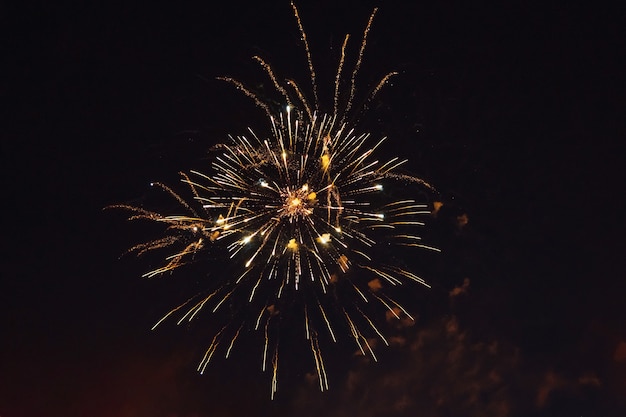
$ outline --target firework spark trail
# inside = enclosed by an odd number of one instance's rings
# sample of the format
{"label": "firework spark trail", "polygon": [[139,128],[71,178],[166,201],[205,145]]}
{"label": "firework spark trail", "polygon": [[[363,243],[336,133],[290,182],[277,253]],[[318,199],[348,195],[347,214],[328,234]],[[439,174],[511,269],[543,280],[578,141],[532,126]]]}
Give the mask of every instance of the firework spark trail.
{"label": "firework spark trail", "polygon": [[318,375],[318,380],[321,391],[325,391],[329,389],[328,381],[325,368],[324,363],[319,346],[318,338],[316,334],[312,334],[309,339],[315,363],[316,370]]}
{"label": "firework spark trail", "polygon": [[[370,307],[378,305],[398,319],[411,316],[390,291],[408,282],[429,286],[422,278],[394,262],[395,254],[385,248],[406,247],[439,250],[422,242],[416,231],[424,222],[419,217],[429,214],[428,206],[409,198],[389,201],[382,183],[415,184],[433,191],[426,181],[395,171],[407,161],[395,157],[383,162],[377,158],[377,151],[386,138],[373,141],[368,133],[362,134],[345,122],[355,96],[356,82],[376,9],[372,13],[365,28],[356,63],[351,73],[344,110],[340,110],[340,85],[349,35],[345,37],[335,79],[332,115],[320,113],[315,73],[308,42],[298,10],[291,4],[305,49],[314,101],[313,108],[306,100],[302,89],[292,80],[279,81],[270,65],[259,56],[254,57],[286,104],[286,110],[276,113],[251,90],[233,78],[221,77],[253,100],[267,114],[270,124],[270,136],[259,136],[249,127],[249,135],[229,136],[229,142],[213,147],[219,153],[212,160],[210,173],[195,171],[180,176],[194,197],[189,202],[161,182],[152,185],[172,196],[187,214],[167,215],[128,205],[111,206],[131,212],[129,220],[147,220],[166,226],[166,236],[133,246],[129,251],[141,255],[159,249],[176,248],[162,266],[145,273],[144,277],[158,276],[198,260],[201,254],[225,249],[227,263],[234,274],[214,278],[204,296],[193,297],[169,311],[153,328],[182,311],[177,323],[193,321],[203,309],[216,314],[230,306],[228,322],[215,333],[198,366],[203,373],[217,351],[223,349],[226,359],[247,330],[263,335],[262,371],[271,370],[271,399],[278,390],[278,335],[281,324],[289,314],[304,318],[302,339],[308,340],[321,391],[328,390],[329,384],[319,340],[322,336],[330,343],[338,343],[341,332],[351,336],[361,353],[377,359],[368,339],[377,338],[389,346]],[[382,78],[367,98],[365,107],[395,73],[391,72]],[[233,307],[243,299],[248,307]]]}

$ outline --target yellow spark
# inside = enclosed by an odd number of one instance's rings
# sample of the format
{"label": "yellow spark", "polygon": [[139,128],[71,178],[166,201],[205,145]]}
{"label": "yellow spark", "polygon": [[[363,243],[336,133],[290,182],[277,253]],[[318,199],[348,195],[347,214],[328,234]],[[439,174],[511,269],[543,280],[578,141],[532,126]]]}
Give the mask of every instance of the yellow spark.
{"label": "yellow spark", "polygon": [[298,248],[298,244],[294,238],[290,239],[287,245],[287,248],[292,250],[293,251],[297,250]]}
{"label": "yellow spark", "polygon": [[325,245],[326,244],[331,241],[331,237],[330,233],[324,233],[316,238],[316,240],[320,243]]}
{"label": "yellow spark", "polygon": [[321,165],[324,172],[328,171],[330,164],[330,156],[327,154],[323,154],[321,158]]}

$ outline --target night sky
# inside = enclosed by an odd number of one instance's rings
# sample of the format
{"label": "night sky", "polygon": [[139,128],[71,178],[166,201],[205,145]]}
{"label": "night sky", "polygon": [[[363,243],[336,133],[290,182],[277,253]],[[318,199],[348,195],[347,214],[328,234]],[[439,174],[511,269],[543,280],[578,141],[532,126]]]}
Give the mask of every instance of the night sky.
{"label": "night sky", "polygon": [[[623,10],[541,2],[458,2],[326,1],[298,3],[316,68],[322,103],[332,107],[332,82],[344,33],[352,34],[352,58],[373,6],[379,7],[358,81],[362,94],[388,71],[400,72],[357,125],[378,136],[388,135],[393,152],[410,159],[406,169],[436,185],[443,207],[428,226],[428,236],[444,251],[418,267],[434,288],[415,292],[415,323],[390,324],[386,331],[397,343],[378,349],[380,362],[372,364],[356,354],[348,337],[329,354],[331,391],[320,394],[308,352],[290,353],[275,401],[269,401],[269,374],[261,373],[255,347],[246,345],[232,359],[216,361],[202,377],[194,370],[206,347],[202,326],[178,327],[171,323],[152,333],[151,326],[182,298],[176,277],[141,279],[151,265],[147,260],[121,256],[128,247],[154,236],[103,207],[118,203],[141,204],[148,199],[151,180],[179,187],[178,172],[206,166],[209,148],[233,134],[245,134],[248,126],[267,133],[263,111],[217,76],[232,76],[271,95],[267,78],[250,57],[261,54],[283,77],[292,77],[308,88],[306,57],[289,1],[166,6],[86,2],[71,7],[36,3],[1,6],[3,72],[2,82],[3,259],[0,294],[0,417],[62,417],[347,416],[626,416],[626,328],[624,248],[624,51]],[[205,263],[187,273],[202,273]]]}

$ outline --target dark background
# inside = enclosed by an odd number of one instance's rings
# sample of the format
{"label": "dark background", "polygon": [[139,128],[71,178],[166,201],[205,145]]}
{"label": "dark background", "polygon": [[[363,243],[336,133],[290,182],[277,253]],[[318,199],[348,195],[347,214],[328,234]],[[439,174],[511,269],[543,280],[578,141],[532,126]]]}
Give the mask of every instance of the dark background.
{"label": "dark background", "polygon": [[[330,393],[320,395],[304,373],[297,375],[269,402],[269,380],[246,356],[213,366],[203,377],[194,372],[204,346],[197,346],[193,329],[169,327],[150,333],[150,326],[177,301],[162,280],[143,281],[144,261],[118,256],[143,237],[118,214],[101,210],[119,201],[141,204],[152,180],[177,185],[177,171],[204,166],[207,148],[250,126],[261,132],[266,126],[262,112],[233,88],[214,77],[228,74],[257,87],[267,78],[249,57],[259,53],[281,74],[308,88],[306,60],[288,1],[191,6],[90,3],[67,6],[34,3],[2,7],[2,66],[3,265],[0,291],[0,417],[61,416],[103,416],[384,415],[626,416],[626,320],[623,254],[624,56],[623,13],[620,9],[541,2],[380,2],[358,82],[368,86],[390,70],[400,71],[361,123],[375,134],[389,136],[414,173],[437,185],[444,206],[432,234],[445,251],[429,268],[435,289],[413,308],[421,318],[414,327],[401,330],[406,343],[367,367],[353,357],[335,377]],[[343,35],[351,32],[353,57],[373,3],[319,1],[298,3],[318,74],[322,101],[331,105],[331,84]],[[461,228],[457,217],[465,214],[470,222]]]}

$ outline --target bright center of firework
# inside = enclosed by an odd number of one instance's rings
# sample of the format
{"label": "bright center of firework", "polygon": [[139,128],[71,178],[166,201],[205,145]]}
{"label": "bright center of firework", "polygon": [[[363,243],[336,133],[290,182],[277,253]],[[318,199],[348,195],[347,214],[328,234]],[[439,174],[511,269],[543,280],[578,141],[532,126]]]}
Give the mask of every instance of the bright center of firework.
{"label": "bright center of firework", "polygon": [[297,219],[297,218],[309,216],[313,211],[313,207],[316,201],[316,195],[314,192],[310,192],[307,183],[300,188],[301,189],[293,190],[286,189],[283,193],[284,202],[280,211],[280,217],[288,217],[290,221]]}

